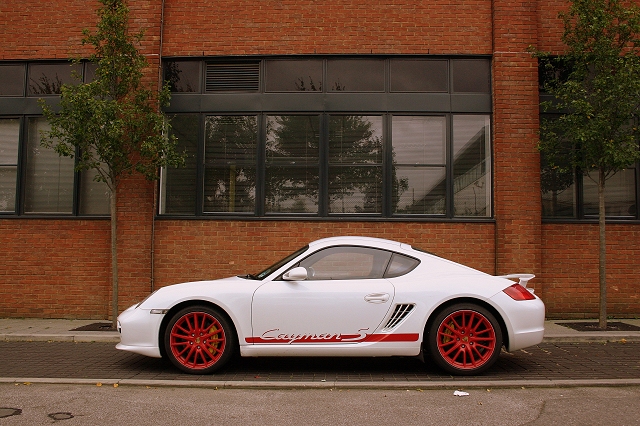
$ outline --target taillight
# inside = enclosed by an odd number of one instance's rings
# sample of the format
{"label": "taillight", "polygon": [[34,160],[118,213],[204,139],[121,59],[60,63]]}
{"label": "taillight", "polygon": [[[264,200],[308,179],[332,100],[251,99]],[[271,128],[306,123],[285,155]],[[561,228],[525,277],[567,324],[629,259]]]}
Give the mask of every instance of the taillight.
{"label": "taillight", "polygon": [[516,301],[531,300],[535,299],[534,295],[524,287],[521,285],[516,283],[509,287],[503,290],[506,294]]}

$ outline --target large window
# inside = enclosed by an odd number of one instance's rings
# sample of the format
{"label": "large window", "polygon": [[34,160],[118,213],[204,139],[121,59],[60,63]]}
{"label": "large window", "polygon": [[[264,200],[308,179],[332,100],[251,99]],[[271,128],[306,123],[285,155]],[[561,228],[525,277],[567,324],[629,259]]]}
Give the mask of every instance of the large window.
{"label": "large window", "polygon": [[168,112],[172,117],[173,130],[188,157],[186,168],[162,170],[160,213],[168,215],[337,217],[420,218],[491,217],[490,61],[486,58],[400,57],[345,57],[245,58],[218,60],[175,59],[164,62],[165,77],[171,84],[173,96]]}
{"label": "large window", "polygon": [[89,81],[92,77],[94,69],[90,64],[77,64],[71,65],[67,62],[37,62],[31,63],[0,63],[0,149],[0,215],[32,215],[36,214],[59,215],[109,215],[109,192],[105,183],[94,181],[94,171],[76,172],[74,160],[68,157],[61,157],[52,149],[41,146],[41,132],[49,130],[48,122],[41,115],[41,109],[37,102],[40,96],[58,96],[62,84],[77,82],[76,77]]}

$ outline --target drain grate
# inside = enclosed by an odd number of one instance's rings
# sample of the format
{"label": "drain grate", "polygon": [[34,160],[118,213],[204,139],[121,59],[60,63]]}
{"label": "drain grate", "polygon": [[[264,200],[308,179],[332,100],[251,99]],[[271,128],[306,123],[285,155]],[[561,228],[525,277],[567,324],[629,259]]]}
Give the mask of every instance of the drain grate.
{"label": "drain grate", "polygon": [[0,418],[5,418],[22,414],[22,410],[21,409],[13,408],[0,407]]}
{"label": "drain grate", "polygon": [[117,331],[113,328],[111,323],[92,323],[94,324],[89,324],[84,326],[72,329],[69,331]]}
{"label": "drain grate", "polygon": [[[566,323],[555,323],[558,325],[570,328],[577,331],[601,331],[598,322],[570,322]],[[606,331],[640,331],[640,327],[631,324],[620,322],[607,322],[607,326]]]}

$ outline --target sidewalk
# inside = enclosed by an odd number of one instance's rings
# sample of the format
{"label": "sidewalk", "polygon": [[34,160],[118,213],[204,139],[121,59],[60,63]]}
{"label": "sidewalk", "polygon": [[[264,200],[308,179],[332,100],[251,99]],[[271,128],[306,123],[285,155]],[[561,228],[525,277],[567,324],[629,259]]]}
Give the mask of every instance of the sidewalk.
{"label": "sidewalk", "polygon": [[[75,329],[98,323],[109,324],[108,320],[69,320],[47,319],[0,319],[0,341],[61,341],[84,342],[119,342],[119,334],[115,331],[79,331]],[[552,320],[545,322],[545,342],[578,342],[601,341],[617,341],[640,342],[640,331],[578,331],[558,324],[582,322],[593,322],[597,320]],[[619,322],[640,327],[640,319],[614,319],[609,322]]]}

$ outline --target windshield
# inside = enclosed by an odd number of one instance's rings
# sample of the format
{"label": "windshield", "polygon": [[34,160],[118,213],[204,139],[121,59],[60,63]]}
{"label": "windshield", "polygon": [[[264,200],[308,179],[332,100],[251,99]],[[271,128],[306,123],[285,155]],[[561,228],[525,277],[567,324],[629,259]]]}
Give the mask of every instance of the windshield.
{"label": "windshield", "polygon": [[251,275],[247,277],[251,278],[261,280],[287,263],[296,257],[308,250],[309,246],[308,245],[304,247],[291,254],[280,260],[256,275]]}

